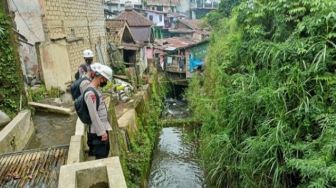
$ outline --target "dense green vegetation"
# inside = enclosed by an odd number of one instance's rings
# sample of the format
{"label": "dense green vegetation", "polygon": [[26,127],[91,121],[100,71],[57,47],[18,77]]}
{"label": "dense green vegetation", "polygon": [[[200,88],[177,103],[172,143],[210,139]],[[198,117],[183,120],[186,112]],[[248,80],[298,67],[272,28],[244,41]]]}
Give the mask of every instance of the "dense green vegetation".
{"label": "dense green vegetation", "polygon": [[276,0],[272,1],[260,0],[254,0],[254,6],[250,6],[244,1],[234,9],[230,17],[226,14],[219,12],[209,15],[208,20],[215,30],[213,35],[206,66],[204,79],[196,76],[191,83],[188,95],[191,107],[195,115],[203,124],[201,136],[202,141],[201,148],[202,154],[208,174],[208,180],[217,187],[310,187],[336,187],[336,79],[335,75],[336,61],[336,0]]}
{"label": "dense green vegetation", "polygon": [[23,90],[23,80],[19,61],[15,53],[13,45],[14,43],[14,39],[10,32],[12,26],[10,23],[9,18],[5,15],[3,11],[2,5],[0,2],[0,109],[7,113],[12,117],[19,111],[20,103],[20,96],[22,96],[22,102],[24,105],[25,97]]}
{"label": "dense green vegetation", "polygon": [[59,98],[61,94],[64,94],[57,88],[53,88],[53,87],[48,90],[45,86],[46,85],[41,85],[40,87],[33,89],[28,89],[28,99],[32,101],[39,102],[40,102],[47,98]]}
{"label": "dense green vegetation", "polygon": [[157,74],[153,74],[151,78],[153,79],[151,86],[150,101],[145,101],[136,108],[137,116],[137,125],[138,131],[132,130],[127,131],[129,135],[128,146],[128,151],[122,151],[121,156],[121,161],[126,180],[127,180],[127,186],[131,188],[142,187],[147,187],[146,183],[149,173],[151,161],[152,153],[156,139],[157,133],[160,127],[158,124],[160,116],[163,106],[163,98],[167,92],[165,84],[158,84]]}

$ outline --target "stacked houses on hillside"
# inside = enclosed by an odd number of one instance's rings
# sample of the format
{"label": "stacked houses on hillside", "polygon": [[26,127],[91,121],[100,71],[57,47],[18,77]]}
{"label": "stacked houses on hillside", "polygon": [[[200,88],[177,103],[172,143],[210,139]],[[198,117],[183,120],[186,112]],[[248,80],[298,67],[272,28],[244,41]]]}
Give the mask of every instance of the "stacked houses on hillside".
{"label": "stacked houses on hillside", "polygon": [[107,27],[107,32],[108,38],[111,43],[111,49],[110,56],[112,59],[112,64],[115,66],[122,64],[125,68],[131,70],[133,69],[138,77],[141,77],[148,67],[146,52],[148,47],[154,42],[154,38],[152,33],[152,29],[153,23],[144,17],[144,16],[132,9],[129,8],[124,11],[120,13],[117,17],[113,19],[109,19],[106,21]]}
{"label": "stacked houses on hillside", "polygon": [[174,79],[185,80],[191,77],[194,71],[204,66],[207,45],[208,45],[210,31],[204,26],[200,20],[191,20],[184,14],[176,12],[178,4],[182,2],[178,0],[172,1],[154,0],[150,0],[141,8],[129,5],[114,18],[106,19],[108,40],[110,45],[110,55],[113,66],[118,66],[122,65],[128,69],[134,68],[138,76],[142,76],[148,68],[148,62],[153,62],[160,71],[164,71],[170,78]]}

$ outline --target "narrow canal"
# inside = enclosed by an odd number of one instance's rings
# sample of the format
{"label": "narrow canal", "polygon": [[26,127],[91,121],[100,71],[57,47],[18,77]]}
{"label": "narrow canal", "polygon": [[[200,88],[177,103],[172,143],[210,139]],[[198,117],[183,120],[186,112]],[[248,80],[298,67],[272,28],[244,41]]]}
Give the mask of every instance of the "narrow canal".
{"label": "narrow canal", "polygon": [[[197,156],[197,128],[189,127],[168,127],[161,130],[154,152],[149,180],[149,188],[198,188],[205,187],[204,182],[204,173],[199,163],[199,160]],[[179,100],[169,99],[166,102],[166,107],[163,114],[165,118],[184,118],[188,116],[189,112],[186,103]]]}
{"label": "narrow canal", "polygon": [[33,120],[35,128],[35,132],[27,145],[25,149],[47,148],[48,147],[63,145],[69,145],[71,136],[75,133],[75,127],[77,116],[73,115],[69,116],[37,111],[33,116]]}

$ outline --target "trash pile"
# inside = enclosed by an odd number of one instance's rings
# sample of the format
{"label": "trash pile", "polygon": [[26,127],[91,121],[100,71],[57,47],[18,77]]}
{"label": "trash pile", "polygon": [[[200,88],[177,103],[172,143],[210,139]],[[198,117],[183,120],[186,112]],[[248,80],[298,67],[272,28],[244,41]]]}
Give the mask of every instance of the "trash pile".
{"label": "trash pile", "polygon": [[115,83],[112,88],[113,92],[113,95],[117,100],[125,103],[129,101],[130,100],[132,95],[134,91],[134,87],[129,83],[120,79],[114,79]]}

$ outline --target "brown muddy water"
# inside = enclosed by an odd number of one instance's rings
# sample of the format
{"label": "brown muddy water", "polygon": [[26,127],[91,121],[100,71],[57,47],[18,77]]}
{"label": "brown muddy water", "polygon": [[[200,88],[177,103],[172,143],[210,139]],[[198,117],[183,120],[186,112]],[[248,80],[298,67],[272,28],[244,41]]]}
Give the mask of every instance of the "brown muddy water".
{"label": "brown muddy water", "polygon": [[65,115],[61,115],[53,113],[41,112],[37,111],[33,116],[33,120],[35,128],[35,132],[27,145],[25,149],[45,148],[54,146],[63,145],[69,145],[71,136],[75,134],[75,128],[77,117],[75,114],[70,116]]}

